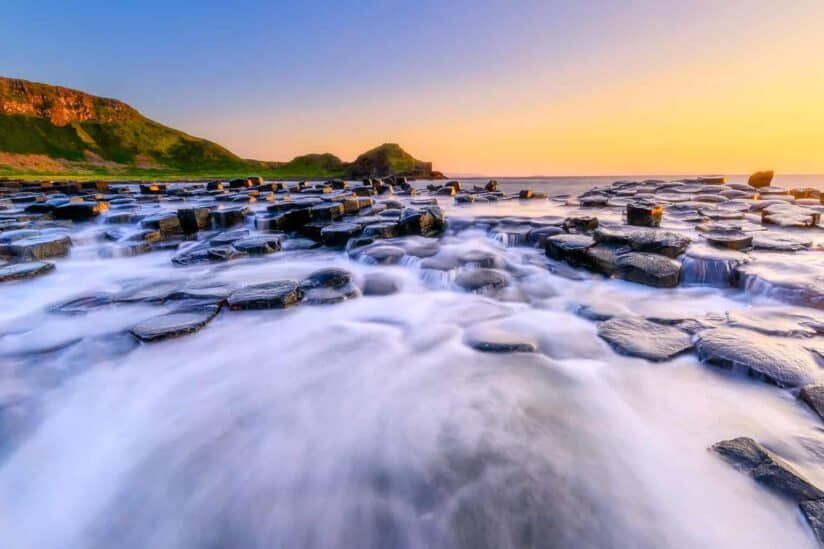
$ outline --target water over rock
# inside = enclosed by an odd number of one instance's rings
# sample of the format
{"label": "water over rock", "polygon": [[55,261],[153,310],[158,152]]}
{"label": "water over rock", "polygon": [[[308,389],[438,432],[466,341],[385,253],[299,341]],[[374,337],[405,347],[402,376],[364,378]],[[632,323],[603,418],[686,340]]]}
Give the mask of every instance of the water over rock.
{"label": "water over rock", "polygon": [[742,328],[720,327],[701,332],[696,343],[697,352],[701,359],[715,365],[727,368],[741,367],[753,376],[783,387],[798,387],[812,383],[821,376],[822,370],[811,352],[798,339],[770,336]]}
{"label": "water over rock", "polygon": [[617,269],[614,275],[626,280],[655,287],[668,288],[678,286],[680,279],[681,263],[667,257],[655,254],[635,252],[630,252],[619,257],[617,261]]}
{"label": "water over rock", "polygon": [[46,262],[28,262],[26,263],[18,263],[0,267],[0,282],[7,282],[28,279],[43,275],[51,271],[55,268],[54,264]]}
{"label": "water over rock", "polygon": [[824,420],[824,384],[815,384],[803,387],[799,394],[799,399],[806,404]]}
{"label": "water over rock", "polygon": [[152,342],[193,333],[201,329],[212,320],[218,311],[218,307],[211,307],[198,310],[170,313],[150,318],[139,323],[131,328],[130,332],[141,341]]}
{"label": "water over rock", "polygon": [[228,298],[229,309],[236,310],[262,309],[285,308],[296,304],[303,298],[303,292],[296,281],[283,280],[247,286],[232,293]]}
{"label": "water over rock", "polygon": [[693,345],[691,336],[678,328],[667,326],[638,317],[615,317],[599,324],[598,329],[598,335],[607,341],[620,353],[643,358],[653,361],[664,361],[691,349]]}

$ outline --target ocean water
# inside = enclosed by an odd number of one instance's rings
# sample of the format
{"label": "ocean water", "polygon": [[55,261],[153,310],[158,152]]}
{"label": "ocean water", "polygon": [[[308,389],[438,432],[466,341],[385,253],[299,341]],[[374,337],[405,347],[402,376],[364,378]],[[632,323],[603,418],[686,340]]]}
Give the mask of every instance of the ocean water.
{"label": "ocean water", "polygon": [[[674,321],[740,314],[756,315],[764,326],[793,314],[822,321],[823,311],[778,297],[770,280],[824,267],[820,250],[771,255],[763,261],[770,276],[747,288],[717,287],[709,277],[674,289],[656,289],[548,264],[543,251],[526,244],[520,233],[490,230],[484,216],[536,217],[588,213],[554,200],[461,205],[439,198],[453,227],[438,239],[413,237],[387,243],[406,251],[402,260],[389,266],[356,254],[322,248],[284,250],[269,256],[173,267],[174,248],[133,256],[118,256],[101,234],[110,227],[103,219],[72,228],[73,249],[50,275],[0,287],[0,537],[7,548],[446,547],[740,548],[815,547],[814,539],[794,504],[775,496],[707,450],[715,441],[750,436],[784,455],[809,479],[824,484],[824,436],[820,419],[796,401],[795,393],[735,372],[706,366],[691,352],[657,363],[620,354],[598,336],[598,323],[579,314],[581,307]],[[393,281],[399,291],[387,296],[365,295],[333,305],[301,305],[285,310],[223,311],[198,333],[150,344],[137,343],[126,330],[178,304],[160,298],[183,288],[230,288],[282,279],[299,280],[318,269],[331,267],[350,271],[357,286],[376,273]],[[525,188],[570,195],[613,182],[614,177],[498,181],[504,191]],[[495,267],[507,284],[494,292],[467,292],[455,279],[480,265]],[[67,316],[49,308],[72,297],[125,294],[139,296]],[[483,353],[468,345],[479,336],[531,344],[537,352]],[[776,184],[824,188],[821,178],[777,179]],[[448,268],[434,268],[412,249],[430,248]],[[686,223],[665,217],[664,228],[696,234]],[[823,230],[802,233],[817,246],[824,244]],[[620,222],[620,212],[602,211],[598,218]],[[171,202],[152,206],[162,210],[181,206]]]}

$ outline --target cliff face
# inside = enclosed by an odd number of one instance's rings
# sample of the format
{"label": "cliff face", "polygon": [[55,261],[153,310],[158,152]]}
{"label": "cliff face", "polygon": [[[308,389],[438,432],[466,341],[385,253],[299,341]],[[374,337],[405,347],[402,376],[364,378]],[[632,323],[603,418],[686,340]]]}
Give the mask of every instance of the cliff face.
{"label": "cliff face", "polygon": [[0,77],[0,113],[7,115],[17,115],[30,116],[48,120],[56,126],[64,126],[76,122],[96,121],[104,123],[131,120],[141,116],[138,112],[123,102],[113,99],[97,97],[78,91],[62,87],[36,83],[23,80]]}
{"label": "cliff face", "polygon": [[440,174],[433,172],[431,163],[418,160],[402,149],[397,143],[386,143],[360,155],[357,159],[348,166],[346,173],[348,177],[382,177],[390,175],[401,175],[419,178],[429,178]]}

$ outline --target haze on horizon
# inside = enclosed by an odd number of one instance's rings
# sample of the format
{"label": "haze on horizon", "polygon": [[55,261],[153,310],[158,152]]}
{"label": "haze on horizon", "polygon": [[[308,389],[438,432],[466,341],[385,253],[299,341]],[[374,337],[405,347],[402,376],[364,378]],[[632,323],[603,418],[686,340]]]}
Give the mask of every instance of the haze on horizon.
{"label": "haze on horizon", "polygon": [[23,1],[5,7],[0,26],[0,74],[71,87],[128,102],[153,119],[215,141],[248,159],[285,160],[309,152],[331,152],[347,160],[382,142],[396,142],[444,172],[503,175],[546,175],[743,173],[770,168],[782,173],[824,173],[824,1],[812,0],[784,3],[763,0],[599,2],[370,2],[278,2],[239,0],[231,4],[210,0],[117,2],[44,0],[35,7]]}

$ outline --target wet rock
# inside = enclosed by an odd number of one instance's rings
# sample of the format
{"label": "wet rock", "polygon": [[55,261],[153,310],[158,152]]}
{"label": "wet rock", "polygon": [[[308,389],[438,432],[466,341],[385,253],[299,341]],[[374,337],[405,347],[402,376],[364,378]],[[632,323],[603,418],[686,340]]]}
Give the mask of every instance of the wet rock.
{"label": "wet rock", "polygon": [[551,237],[564,232],[562,228],[553,226],[546,226],[533,229],[528,232],[526,236],[527,242],[536,246],[545,248],[547,240]]}
{"label": "wet rock", "polygon": [[262,236],[258,237],[246,238],[234,242],[232,246],[241,252],[251,255],[262,255],[276,252],[281,249],[281,240],[277,237],[269,237]]}
{"label": "wet rock", "polygon": [[218,311],[217,306],[198,311],[178,312],[156,316],[141,322],[134,326],[130,331],[138,339],[145,342],[154,342],[193,333],[201,329],[213,319]]}
{"label": "wet rock", "polygon": [[347,271],[337,268],[327,268],[314,271],[300,282],[300,288],[304,290],[323,287],[332,288],[342,288],[352,283],[352,275]]}
{"label": "wet rock", "polygon": [[708,243],[716,247],[734,250],[744,250],[752,247],[753,240],[753,236],[737,231],[718,231],[714,232],[704,233],[704,236]]}
{"label": "wet rock", "polygon": [[552,258],[558,260],[562,260],[576,266],[591,266],[591,261],[586,251],[596,244],[592,237],[586,235],[568,234],[560,234],[547,238],[545,250],[547,255]]}
{"label": "wet rock", "polygon": [[490,251],[478,249],[474,249],[463,253],[458,257],[459,264],[472,267],[491,268],[503,268],[505,263],[499,255]]}
{"label": "wet rock", "polygon": [[787,236],[779,236],[768,234],[753,235],[752,245],[755,250],[762,250],[784,252],[795,252],[807,249],[812,245],[811,241],[807,240],[801,240]]}
{"label": "wet rock", "polygon": [[586,253],[589,259],[588,266],[592,269],[608,276],[614,275],[618,268],[618,261],[621,255],[627,253],[631,250],[628,246],[624,246],[615,244],[598,244],[587,249]]}
{"label": "wet rock", "polygon": [[113,300],[111,294],[99,293],[97,294],[87,295],[70,299],[50,306],[49,311],[54,313],[67,314],[83,314],[95,309],[112,304]]}
{"label": "wet rock", "polygon": [[211,223],[211,210],[206,207],[197,207],[193,208],[182,208],[177,210],[177,216],[179,220],[181,229],[183,233],[188,235],[197,233],[198,231],[208,229]]}
{"label": "wet rock", "polygon": [[227,228],[244,222],[247,214],[251,212],[247,207],[241,206],[236,206],[213,210],[210,213],[214,226],[221,228]]}
{"label": "wet rock", "polygon": [[799,394],[799,399],[806,404],[824,420],[824,384],[815,384],[803,387]]}
{"label": "wet rock", "polygon": [[774,176],[773,170],[766,171],[760,171],[756,172],[749,176],[748,185],[757,189],[770,186],[771,183]]}
{"label": "wet rock", "polygon": [[421,208],[406,208],[402,211],[398,222],[400,233],[406,235],[412,235],[433,236],[442,232],[445,228],[446,220],[444,213],[437,205]]}
{"label": "wet rock", "polygon": [[710,448],[726,461],[773,491],[797,502],[824,499],[824,491],[814,485],[784,460],[771,452],[753,439],[745,437],[718,442]]}
{"label": "wet rock", "polygon": [[650,205],[635,203],[637,204],[627,204],[626,211],[627,224],[636,226],[659,227],[663,212],[663,207],[660,205]]}
{"label": "wet rock", "polygon": [[330,287],[323,287],[309,288],[304,291],[303,302],[309,305],[330,305],[340,303],[349,299],[360,297],[360,290],[352,284],[348,284],[344,286],[332,288]]}
{"label": "wet rock", "polygon": [[321,229],[320,234],[320,239],[324,245],[332,247],[342,247],[353,237],[361,233],[361,226],[353,223],[341,222],[329,225]]}
{"label": "wet rock", "polygon": [[42,235],[14,240],[11,244],[0,246],[0,251],[4,250],[14,256],[26,259],[44,259],[62,256],[68,254],[72,243],[70,237],[63,235],[56,234],[54,235]]}
{"label": "wet rock", "polygon": [[787,302],[811,307],[824,309],[824,270],[818,262],[793,263],[792,268],[788,270],[786,260],[779,256],[773,258],[765,255],[754,261],[741,265],[736,270],[738,286],[753,294],[762,295]]}
{"label": "wet rock", "polygon": [[0,268],[0,282],[8,282],[33,278],[47,273],[51,271],[55,268],[54,264],[46,262],[27,262],[8,265]]}
{"label": "wet rock", "polygon": [[214,246],[207,249],[207,258],[212,261],[226,261],[238,259],[249,256],[248,254],[242,251],[237,249],[231,245],[224,246]]}
{"label": "wet rock", "polygon": [[399,263],[405,255],[405,251],[401,247],[388,245],[373,245],[365,248],[358,253],[359,257],[369,258],[369,262],[384,265],[393,265]]}
{"label": "wet rock", "polygon": [[473,327],[467,330],[464,339],[464,343],[468,346],[481,352],[502,353],[526,352],[528,353],[537,352],[538,348],[537,342],[521,334],[489,327]]}
{"label": "wet rock", "polygon": [[670,231],[634,229],[622,227],[600,227],[595,232],[593,236],[596,242],[612,244],[627,245],[634,251],[659,254],[673,258],[685,252],[691,241],[689,237]]}
{"label": "wet rock", "polygon": [[235,230],[222,232],[210,238],[209,243],[215,246],[225,246],[249,237],[250,235],[250,231],[246,229],[239,229]]}
{"label": "wet rock", "polygon": [[772,336],[762,334],[741,328],[720,327],[700,332],[696,347],[699,358],[711,364],[727,368],[743,368],[752,376],[783,387],[797,387],[813,383],[820,374],[820,368],[811,352],[805,348],[797,339]]}
{"label": "wet rock", "polygon": [[97,202],[73,202],[56,207],[53,211],[53,214],[56,219],[63,219],[77,221],[84,221],[95,217],[107,209],[104,205]]}
{"label": "wet rock", "polygon": [[824,500],[812,500],[799,503],[799,508],[802,514],[809,525],[820,546],[824,546]]}
{"label": "wet rock", "polygon": [[330,203],[325,203],[314,206],[310,209],[311,217],[318,220],[325,220],[329,221],[337,219],[344,215],[344,207],[341,203],[335,202]]}
{"label": "wet rock", "polygon": [[588,233],[597,229],[599,221],[596,217],[588,216],[572,216],[566,218],[563,223],[563,228],[569,232],[574,233]]}
{"label": "wet rock", "polygon": [[363,237],[380,238],[393,238],[399,235],[399,227],[398,223],[392,222],[381,222],[368,225],[363,228]]}
{"label": "wet rock", "polygon": [[176,212],[164,212],[162,213],[155,214],[141,220],[141,226],[158,231],[165,236],[167,235],[181,233],[182,229],[181,222]]}
{"label": "wet rock", "polygon": [[597,194],[593,194],[588,196],[582,197],[579,200],[579,205],[584,208],[603,208],[608,205],[609,197],[605,195]]}
{"label": "wet rock", "polygon": [[691,336],[682,330],[636,317],[617,317],[598,324],[598,335],[609,343],[620,353],[643,358],[652,361],[664,361],[689,350],[693,347]]}
{"label": "wet rock", "polygon": [[227,302],[230,309],[235,310],[269,309],[276,308],[285,308],[296,304],[303,298],[303,292],[296,281],[283,280],[244,287],[230,294]]}
{"label": "wet rock", "polygon": [[368,296],[384,296],[397,293],[401,288],[401,284],[399,280],[389,275],[382,273],[368,273],[364,278],[362,288],[363,295]]}
{"label": "wet rock", "polygon": [[481,268],[477,268],[459,272],[455,279],[455,284],[464,289],[471,292],[479,292],[487,290],[502,288],[508,284],[508,280],[506,276],[503,272],[497,270]]}
{"label": "wet rock", "polygon": [[615,275],[625,280],[656,287],[668,288],[677,286],[680,280],[681,266],[679,262],[664,256],[653,254],[637,252],[631,252],[618,257],[618,265]]}

